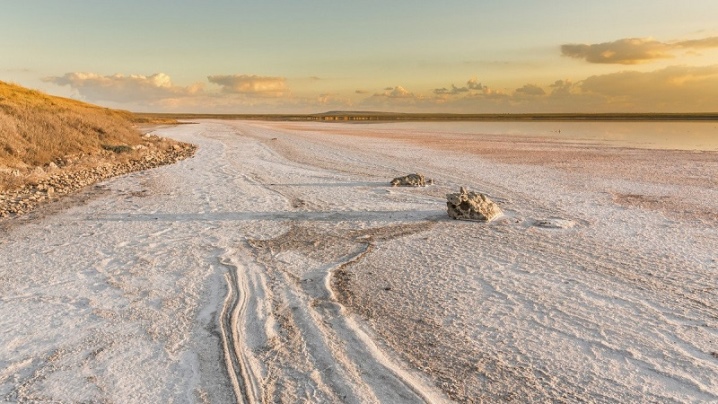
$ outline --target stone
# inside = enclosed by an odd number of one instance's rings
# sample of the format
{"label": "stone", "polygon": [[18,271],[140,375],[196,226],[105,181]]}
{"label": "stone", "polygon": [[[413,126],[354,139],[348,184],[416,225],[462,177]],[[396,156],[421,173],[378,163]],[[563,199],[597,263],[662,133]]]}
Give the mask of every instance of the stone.
{"label": "stone", "polygon": [[31,171],[30,175],[37,176],[45,176],[46,172],[44,171],[42,167],[37,166]]}
{"label": "stone", "polygon": [[503,213],[497,204],[492,201],[484,194],[467,190],[462,186],[459,193],[453,193],[447,194],[447,210],[448,214],[451,218],[460,220],[483,221],[490,221],[502,215]]}
{"label": "stone", "polygon": [[430,184],[433,184],[433,180],[429,179],[428,181],[422,174],[415,173],[417,174],[410,174],[405,176],[394,178],[391,182],[391,186],[404,186],[421,187],[426,186],[427,182]]}

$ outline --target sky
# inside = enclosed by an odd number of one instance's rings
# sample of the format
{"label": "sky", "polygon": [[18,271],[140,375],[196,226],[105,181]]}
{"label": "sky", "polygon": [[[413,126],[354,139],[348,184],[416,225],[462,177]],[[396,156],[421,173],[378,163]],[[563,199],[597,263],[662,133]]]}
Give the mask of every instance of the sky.
{"label": "sky", "polygon": [[261,1],[203,0],[0,0],[0,80],[113,108],[142,112],[268,113],[314,113],[336,110],[409,112],[486,113],[577,112],[718,112],[718,0],[665,1],[605,0],[445,0],[425,3],[414,0],[267,0]]}

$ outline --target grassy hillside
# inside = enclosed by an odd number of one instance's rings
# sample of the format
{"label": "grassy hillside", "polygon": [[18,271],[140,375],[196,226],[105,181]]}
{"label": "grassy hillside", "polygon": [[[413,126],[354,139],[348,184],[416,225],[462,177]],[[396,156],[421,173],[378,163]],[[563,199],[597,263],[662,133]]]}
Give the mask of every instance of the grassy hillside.
{"label": "grassy hillside", "polygon": [[70,193],[94,182],[113,176],[173,163],[194,154],[195,146],[152,135],[144,135],[134,126],[139,123],[177,123],[167,119],[137,117],[129,112],[108,109],[73,100],[52,96],[0,81],[0,217],[15,213],[26,212],[40,201],[52,199],[49,194],[62,195]]}
{"label": "grassy hillside", "polygon": [[133,127],[132,115],[128,112],[107,109],[68,99],[52,96],[0,81],[0,165],[9,168],[23,168],[46,165],[52,162],[56,163],[65,156],[83,154],[95,154],[105,149],[120,145],[131,146],[142,143],[141,134]]}

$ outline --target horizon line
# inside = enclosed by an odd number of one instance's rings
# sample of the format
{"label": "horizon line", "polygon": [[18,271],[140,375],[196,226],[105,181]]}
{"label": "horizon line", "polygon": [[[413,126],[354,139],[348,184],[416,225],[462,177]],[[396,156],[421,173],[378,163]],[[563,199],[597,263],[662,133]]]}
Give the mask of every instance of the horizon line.
{"label": "horizon line", "polygon": [[620,113],[616,112],[604,113],[477,113],[473,114],[461,113],[415,113],[368,111],[326,111],[328,112],[301,114],[281,113],[200,113],[132,112],[135,116],[152,118],[183,119],[234,119],[257,120],[302,121],[354,122],[369,121],[702,121],[706,122],[718,121],[718,112],[700,112]]}

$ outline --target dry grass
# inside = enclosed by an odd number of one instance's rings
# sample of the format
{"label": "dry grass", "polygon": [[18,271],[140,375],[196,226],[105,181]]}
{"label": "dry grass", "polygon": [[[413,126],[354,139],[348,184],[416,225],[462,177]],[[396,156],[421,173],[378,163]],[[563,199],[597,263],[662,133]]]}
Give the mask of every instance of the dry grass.
{"label": "dry grass", "polygon": [[52,162],[56,163],[65,157],[83,154],[89,155],[96,154],[107,147],[136,145],[142,143],[141,135],[133,126],[131,113],[103,108],[73,100],[51,96],[15,85],[0,82],[0,167],[23,169],[30,167],[45,166]]}
{"label": "dry grass", "polygon": [[[72,163],[92,166],[108,160],[137,158],[141,151],[135,152],[133,146],[148,144],[148,140],[143,138],[135,126],[136,117],[128,112],[104,108],[73,100],[52,96],[0,81],[0,191],[13,189],[33,181],[37,177],[38,167],[46,169],[55,165],[62,167]],[[155,140],[162,147],[170,147],[172,142]]]}

